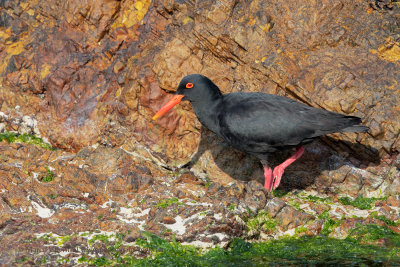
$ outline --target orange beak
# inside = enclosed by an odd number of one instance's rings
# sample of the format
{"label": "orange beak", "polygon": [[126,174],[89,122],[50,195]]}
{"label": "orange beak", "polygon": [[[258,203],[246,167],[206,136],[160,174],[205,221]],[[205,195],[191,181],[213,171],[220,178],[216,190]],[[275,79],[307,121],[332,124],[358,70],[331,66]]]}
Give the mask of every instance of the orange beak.
{"label": "orange beak", "polygon": [[183,95],[175,95],[172,99],[165,104],[153,117],[152,120],[155,120],[166,113],[168,111],[177,104],[181,102],[181,99],[185,96]]}

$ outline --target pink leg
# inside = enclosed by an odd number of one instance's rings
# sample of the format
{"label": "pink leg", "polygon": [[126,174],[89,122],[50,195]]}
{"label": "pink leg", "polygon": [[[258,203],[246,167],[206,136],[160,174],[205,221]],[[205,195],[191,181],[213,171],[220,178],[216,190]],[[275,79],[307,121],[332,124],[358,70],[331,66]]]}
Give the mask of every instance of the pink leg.
{"label": "pink leg", "polygon": [[267,190],[269,192],[271,191],[273,184],[273,176],[272,169],[264,166],[264,170],[265,184],[264,186]]}
{"label": "pink leg", "polygon": [[274,168],[273,173],[274,180],[273,187],[274,190],[279,186],[281,179],[285,169],[286,168],[295,161],[299,158],[301,157],[304,152],[304,146],[303,146],[296,148],[296,153],[285,161],[279,165]]}

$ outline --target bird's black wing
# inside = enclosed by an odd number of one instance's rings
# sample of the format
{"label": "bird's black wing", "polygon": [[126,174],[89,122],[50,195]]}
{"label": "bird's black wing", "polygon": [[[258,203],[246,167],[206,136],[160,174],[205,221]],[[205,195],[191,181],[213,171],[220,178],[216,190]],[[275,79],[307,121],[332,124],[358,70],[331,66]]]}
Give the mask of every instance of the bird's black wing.
{"label": "bird's black wing", "polygon": [[230,94],[225,94],[221,111],[219,115],[220,131],[223,138],[233,146],[246,152],[254,154],[272,152],[282,148],[300,145],[309,142],[314,138],[321,135],[329,133],[338,132],[347,127],[358,124],[362,121],[359,118],[335,113],[320,109],[313,108],[291,99],[279,96],[260,93],[232,93]]}

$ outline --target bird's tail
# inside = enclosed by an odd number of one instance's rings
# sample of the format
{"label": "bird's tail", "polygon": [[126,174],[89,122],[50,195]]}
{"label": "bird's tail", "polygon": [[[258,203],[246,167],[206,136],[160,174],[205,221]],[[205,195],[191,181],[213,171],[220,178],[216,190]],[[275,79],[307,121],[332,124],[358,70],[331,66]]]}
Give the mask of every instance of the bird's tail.
{"label": "bird's tail", "polygon": [[368,126],[360,125],[355,125],[357,126],[353,126],[342,129],[340,132],[366,132],[370,129],[369,128]]}
{"label": "bird's tail", "polygon": [[360,118],[359,117],[351,116],[346,116],[347,121],[349,122],[346,124],[350,126],[341,129],[340,132],[367,132],[369,129],[369,127],[364,125],[361,125],[362,122]]}

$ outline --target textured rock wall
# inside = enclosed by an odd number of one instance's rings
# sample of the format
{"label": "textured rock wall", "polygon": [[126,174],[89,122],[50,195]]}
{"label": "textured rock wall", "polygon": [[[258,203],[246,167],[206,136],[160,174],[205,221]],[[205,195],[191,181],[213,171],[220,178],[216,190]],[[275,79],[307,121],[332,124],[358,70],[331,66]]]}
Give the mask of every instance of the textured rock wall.
{"label": "textured rock wall", "polygon": [[[94,229],[107,234],[124,233],[124,248],[132,249],[129,244],[141,236],[142,229],[167,238],[176,235],[179,241],[207,245],[229,241],[235,236],[266,239],[302,233],[343,238],[358,224],[379,224],[399,233],[400,185],[400,119],[400,5],[390,1],[292,1],[168,0],[72,1],[4,0],[0,4],[0,245],[0,264],[12,265],[30,258],[26,264],[37,265],[43,255],[48,256],[48,265],[68,259],[73,266],[82,255],[111,256],[106,246],[87,244]],[[313,106],[362,117],[371,130],[366,134],[335,134],[308,145],[302,158],[286,170],[280,188],[291,193],[272,198],[262,187],[262,168],[257,160],[229,147],[198,122],[189,103],[183,103],[155,122],[150,119],[160,107],[170,99],[181,78],[189,73],[200,73],[209,77],[225,92],[257,91],[288,96]],[[43,136],[58,150],[48,150],[34,145],[2,142],[4,130]],[[351,206],[340,200],[343,195],[359,198]],[[369,203],[365,209],[359,207],[362,200]],[[135,251],[147,255],[148,251]]]}

